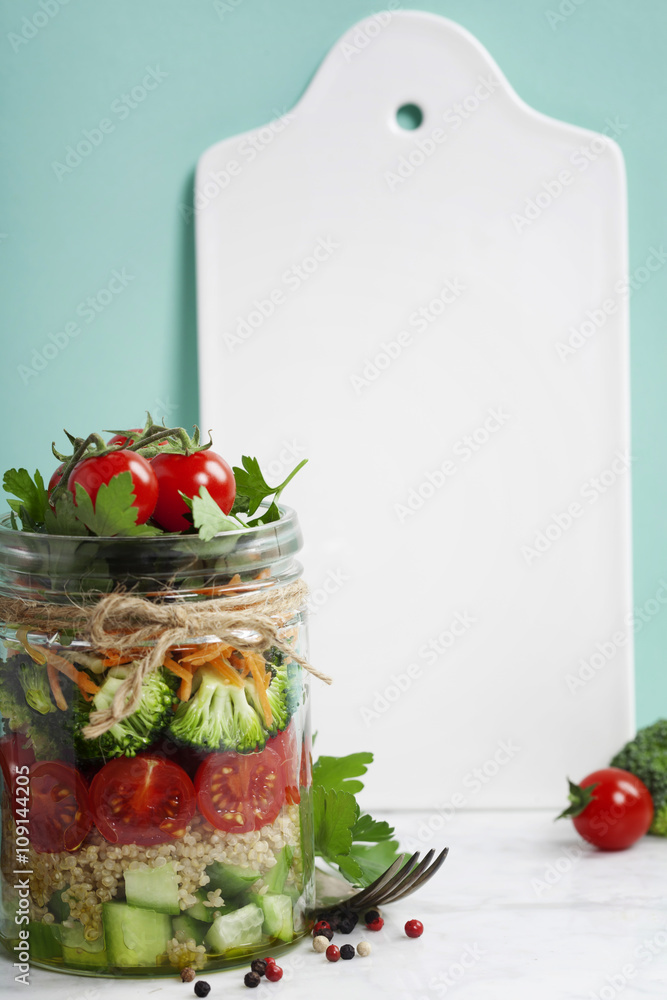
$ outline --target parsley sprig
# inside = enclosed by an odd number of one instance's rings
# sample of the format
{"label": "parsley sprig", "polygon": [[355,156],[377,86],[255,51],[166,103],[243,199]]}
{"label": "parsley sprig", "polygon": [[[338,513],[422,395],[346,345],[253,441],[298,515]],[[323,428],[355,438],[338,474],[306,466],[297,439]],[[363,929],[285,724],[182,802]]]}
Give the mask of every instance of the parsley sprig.
{"label": "parsley sprig", "polygon": [[376,821],[370,815],[362,813],[354,795],[363,789],[363,783],[357,779],[366,773],[368,764],[372,763],[374,756],[366,751],[342,757],[320,757],[313,766],[313,794],[315,853],[327,863],[337,867],[348,881],[361,887],[369,885],[385,871],[398,857],[398,842],[394,839],[394,828],[384,821]]}

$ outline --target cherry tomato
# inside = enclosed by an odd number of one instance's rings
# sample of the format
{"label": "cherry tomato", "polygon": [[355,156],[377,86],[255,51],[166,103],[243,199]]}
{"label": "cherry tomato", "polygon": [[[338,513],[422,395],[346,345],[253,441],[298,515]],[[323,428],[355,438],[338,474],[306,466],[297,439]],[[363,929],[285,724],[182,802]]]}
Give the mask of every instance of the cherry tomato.
{"label": "cherry tomato", "polygon": [[55,487],[60,481],[65,467],[63,462],[54,470],[48,483],[47,492],[49,496]]}
{"label": "cherry tomato", "polygon": [[184,770],[173,762],[151,754],[140,754],[133,758],[119,757],[106,764],[94,778],[90,790],[90,800],[95,824],[104,838],[113,843],[147,845],[168,842],[183,836],[195,810],[195,794],[193,784]]}
{"label": "cherry tomato", "polygon": [[191,522],[186,516],[190,513],[180,493],[190,498],[198,496],[201,485],[205,487],[214,500],[227,515],[231,509],[235,498],[236,486],[232,470],[226,461],[216,453],[206,450],[187,455],[161,454],[152,459],[151,463],[158,481],[159,491],[153,519],[166,531],[184,531],[192,527]]}
{"label": "cherry tomato", "polygon": [[[109,446],[120,445],[130,445],[134,443],[134,438],[121,434],[116,434],[107,441]],[[129,430],[131,434],[139,435],[143,432],[141,428],[134,428]]]}
{"label": "cherry tomato", "polygon": [[79,462],[72,471],[68,480],[68,487],[74,495],[76,483],[82,484],[94,504],[101,484],[108,484],[114,476],[124,472],[130,472],[135,496],[133,505],[138,511],[137,524],[144,524],[153,513],[158,495],[158,483],[154,472],[149,462],[141,456],[131,451],[123,449],[100,457],[92,455]]}
{"label": "cherry tomato", "polygon": [[[32,747],[25,745],[29,738],[19,733],[10,733],[0,739],[0,768],[2,772],[5,788],[10,799],[11,805],[15,818],[17,818],[16,810],[19,804],[17,800],[17,789],[21,787],[25,788],[29,781],[30,767],[36,762]],[[19,777],[20,781],[15,780]]]}
{"label": "cherry tomato", "polygon": [[200,767],[195,778],[195,786],[199,811],[215,827],[226,832],[242,833],[257,830],[274,821],[278,815],[285,799],[285,790],[283,778],[283,761],[275,750],[268,746],[260,752],[252,754],[238,754],[233,751],[211,754]]}
{"label": "cherry tomato", "polygon": [[267,742],[267,746],[276,752],[283,763],[281,776],[288,804],[299,804],[301,799],[299,787],[300,783],[300,772],[301,756],[297,744],[294,723],[291,722],[288,727]]}
{"label": "cherry tomato", "polygon": [[654,809],[651,796],[645,785],[634,775],[619,768],[609,767],[592,773],[582,780],[578,786],[571,784],[570,797],[572,804],[564,814],[571,816],[576,830],[586,841],[603,850],[620,850],[628,848],[646,834],[652,822]]}
{"label": "cherry tomato", "polygon": [[77,850],[93,825],[86,785],[79,772],[69,765],[56,761],[36,762],[30,770],[30,844],[39,853],[51,853]]}

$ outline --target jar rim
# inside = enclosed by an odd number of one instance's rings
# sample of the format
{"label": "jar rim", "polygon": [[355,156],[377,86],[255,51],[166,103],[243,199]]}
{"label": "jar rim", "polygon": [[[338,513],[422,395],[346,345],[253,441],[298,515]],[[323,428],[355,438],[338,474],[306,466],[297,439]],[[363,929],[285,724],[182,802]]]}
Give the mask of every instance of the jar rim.
{"label": "jar rim", "polygon": [[152,536],[74,536],[21,531],[8,526],[6,518],[0,521],[0,594],[10,597],[55,602],[88,597],[120,588],[153,598],[169,593],[199,600],[203,592],[227,586],[238,574],[245,585],[252,586],[252,581],[269,585],[287,583],[299,577],[302,568],[295,557],[302,547],[302,535],[296,511],[280,505],[280,519],[265,524],[217,534],[207,541],[194,534],[168,534]]}

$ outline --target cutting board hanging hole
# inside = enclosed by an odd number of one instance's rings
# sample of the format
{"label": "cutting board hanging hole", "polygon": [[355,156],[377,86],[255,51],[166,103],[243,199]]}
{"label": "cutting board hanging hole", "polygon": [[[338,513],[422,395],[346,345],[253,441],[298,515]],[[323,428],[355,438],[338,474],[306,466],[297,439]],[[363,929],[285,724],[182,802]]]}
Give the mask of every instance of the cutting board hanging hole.
{"label": "cutting board hanging hole", "polygon": [[398,124],[402,129],[410,131],[418,129],[421,125],[424,117],[422,109],[416,104],[412,103],[407,103],[398,108],[396,115],[396,120]]}

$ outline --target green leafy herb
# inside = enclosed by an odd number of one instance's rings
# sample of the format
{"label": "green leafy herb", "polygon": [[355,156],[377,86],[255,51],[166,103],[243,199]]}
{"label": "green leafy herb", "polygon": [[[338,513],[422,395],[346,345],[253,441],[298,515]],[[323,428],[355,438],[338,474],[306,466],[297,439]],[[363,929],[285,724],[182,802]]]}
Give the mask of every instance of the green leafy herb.
{"label": "green leafy herb", "polygon": [[138,510],[133,504],[135,498],[131,472],[122,472],[112,477],[108,484],[100,485],[93,505],[91,498],[81,484],[76,483],[76,517],[94,534],[102,536],[112,536],[120,534],[125,536],[154,535],[162,534],[161,530],[145,524],[136,525]]}
{"label": "green leafy herb", "polygon": [[313,766],[313,782],[329,790],[338,790],[350,792],[354,795],[363,789],[363,782],[356,780],[350,780],[366,774],[368,765],[373,762],[373,754],[369,752],[361,752],[342,757],[332,757],[320,756]]}
{"label": "green leafy herb", "polygon": [[8,470],[3,477],[3,486],[6,492],[19,499],[8,499],[9,507],[20,517],[25,530],[35,530],[36,525],[43,523],[45,512],[48,508],[48,494],[40,473],[37,469],[33,479],[25,468]]}
{"label": "green leafy herb", "polygon": [[199,495],[192,498],[191,504],[194,527],[198,529],[199,535],[204,541],[210,541],[217,533],[225,531],[238,530],[241,526],[238,521],[233,520],[224,513],[205,487],[201,485]]}
{"label": "green leafy herb", "polygon": [[72,494],[69,490],[57,497],[54,511],[48,504],[44,516],[44,528],[49,534],[60,535],[80,535],[84,536],[88,534],[85,524],[77,517],[77,511]]}
{"label": "green leafy herb", "polygon": [[329,864],[337,866],[346,879],[356,885],[367,886],[392,864],[398,856],[398,842],[393,839],[394,829],[384,821],[377,821],[367,814],[362,814],[353,794],[364,788],[362,782],[353,779],[365,774],[374,757],[371,753],[358,753],[339,758],[321,756],[313,767],[313,793],[315,853]]}
{"label": "green leafy herb", "polygon": [[236,483],[236,496],[231,515],[242,513],[251,516],[256,512],[263,501],[272,496],[273,501],[266,513],[252,524],[267,523],[276,519],[274,506],[277,511],[277,503],[283,490],[308,460],[304,459],[292,471],[282,483],[275,487],[270,486],[266,481],[262,473],[257,459],[246,456],[242,456],[242,467],[235,466],[233,470]]}

